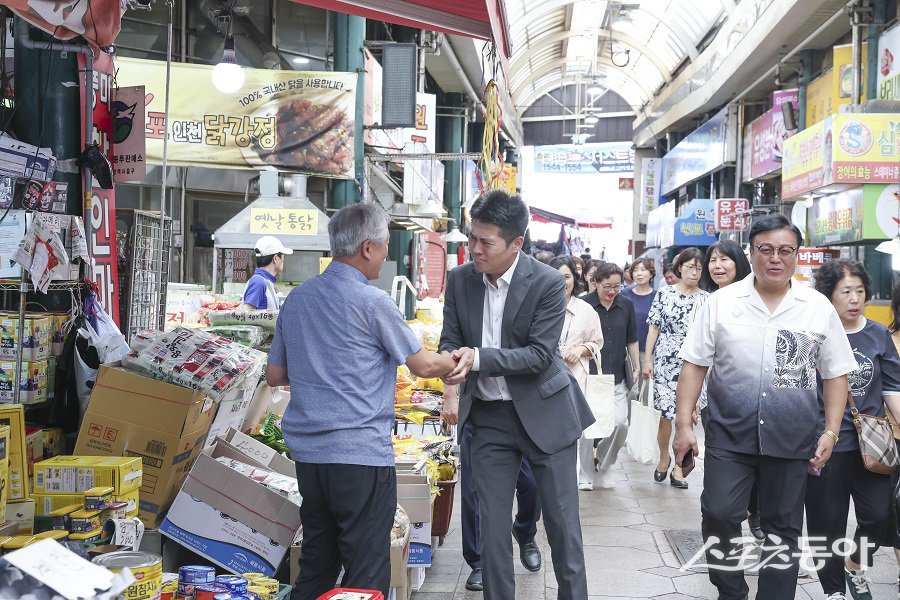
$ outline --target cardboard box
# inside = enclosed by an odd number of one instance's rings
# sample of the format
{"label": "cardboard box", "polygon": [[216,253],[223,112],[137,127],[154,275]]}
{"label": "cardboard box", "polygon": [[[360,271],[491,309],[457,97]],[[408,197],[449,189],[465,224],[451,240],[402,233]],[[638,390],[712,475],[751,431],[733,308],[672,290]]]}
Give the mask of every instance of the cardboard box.
{"label": "cardboard box", "polygon": [[239,522],[252,528],[287,549],[295,539],[300,527],[299,507],[289,499],[215,460],[218,456],[228,456],[218,444],[200,454],[183,486],[182,491],[225,513]]}
{"label": "cardboard box", "polygon": [[27,472],[30,486],[33,481],[34,469],[34,463],[44,461],[43,450],[43,432],[40,428],[30,425],[26,425],[25,438]]}
{"label": "cardboard box", "polygon": [[[31,495],[35,503],[35,514],[38,516],[44,516],[63,507],[75,504],[84,505],[84,493],[68,494],[51,494],[35,493]],[[128,504],[125,512],[130,513],[137,511],[139,507],[140,492],[138,488],[121,494],[114,494],[112,498],[112,502],[124,502]]]}
{"label": "cardboard box", "polygon": [[290,400],[290,392],[280,388],[271,388],[263,380],[257,387],[250,405],[245,416],[243,425],[241,431],[248,433],[255,427],[260,424],[266,415],[271,412],[282,417]]}
{"label": "cardboard box", "polygon": [[13,139],[9,135],[0,136],[0,173],[16,177],[31,179],[38,181],[49,181],[55,172],[57,159],[53,155],[51,148],[42,148]]}
{"label": "cardboard box", "polygon": [[[51,322],[49,318],[44,316],[27,315],[25,321],[24,336],[21,344],[22,350],[22,357],[24,361],[33,361],[46,360],[50,352],[50,334]],[[17,314],[5,313],[0,316],[0,358],[7,359],[15,359],[20,343],[18,331],[19,320]]]}
{"label": "cardboard box", "polygon": [[295,543],[290,547],[289,558],[289,562],[290,584],[293,585],[297,580],[299,576],[299,561],[302,551],[300,543]]}
{"label": "cardboard box", "polygon": [[142,487],[142,466],[140,458],[130,457],[77,456],[59,456],[34,464],[34,490],[36,494],[69,494],[80,493],[95,487],[113,487],[117,496]]}
{"label": "cardboard box", "polygon": [[217,444],[216,457],[222,456],[235,459],[250,465],[264,468],[292,478],[296,478],[296,463],[268,446],[249,436],[231,428],[221,437],[216,440]]}
{"label": "cardboard box", "polygon": [[0,361],[0,402],[10,403],[15,400],[14,386],[17,379],[19,383],[20,391],[19,401],[23,404],[34,404],[44,402],[48,399],[48,371],[49,367],[47,359],[31,362],[22,362],[21,367],[21,377],[15,378],[15,370],[16,364],[15,360],[6,359]]}
{"label": "cardboard box", "polygon": [[249,386],[248,388],[235,390],[228,394],[219,404],[215,417],[210,428],[205,447],[209,447],[215,444],[216,438],[222,436],[230,429],[241,431],[244,420],[254,395],[255,388]]}
{"label": "cardboard box", "polygon": [[0,405],[0,425],[10,426],[9,455],[9,484],[8,497],[9,501],[27,500],[29,496],[25,440],[25,426],[24,409],[22,405]]}
{"label": "cardboard box", "polygon": [[426,476],[417,474],[397,473],[397,501],[406,512],[412,523],[430,522],[432,517],[431,488]]}
{"label": "cardboard box", "polygon": [[42,428],[43,438],[43,447],[44,459],[48,459],[60,455],[65,454],[65,436],[61,428]]}
{"label": "cardboard box", "polygon": [[431,528],[431,522],[412,522],[411,528],[410,548],[408,562],[408,567],[430,567],[432,563]]}
{"label": "cardboard box", "polygon": [[283,545],[238,520],[232,515],[211,506],[183,491],[178,493],[159,530],[165,536],[233,573],[260,572],[268,576],[273,576],[289,550],[290,545]]}
{"label": "cardboard box", "polygon": [[140,517],[146,528],[156,528],[176,495],[184,478],[202,449],[215,411],[215,403],[203,393],[152,379],[116,366],[102,365],[76,442],[75,454],[140,457],[143,462],[144,477],[140,497]]}
{"label": "cardboard box", "polygon": [[15,532],[9,535],[31,535],[33,534],[36,505],[34,500],[30,499],[22,502],[8,503],[6,513],[7,522],[16,524],[16,528]]}
{"label": "cardboard box", "polygon": [[402,588],[408,585],[408,569],[407,565],[410,551],[410,532],[408,531],[402,544],[398,545],[392,545],[390,550],[391,566],[391,576],[390,587],[395,588]]}

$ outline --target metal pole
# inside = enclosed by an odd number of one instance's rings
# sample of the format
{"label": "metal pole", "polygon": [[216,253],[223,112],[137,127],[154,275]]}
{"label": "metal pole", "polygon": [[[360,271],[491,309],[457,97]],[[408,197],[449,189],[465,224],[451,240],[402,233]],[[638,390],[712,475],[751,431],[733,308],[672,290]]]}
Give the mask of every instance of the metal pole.
{"label": "metal pole", "polygon": [[[158,237],[154,245],[157,262],[156,285],[161,296],[162,294],[163,286],[168,284],[162,280],[168,269],[163,267],[163,249],[166,243],[164,239],[166,228],[166,204],[168,200],[167,179],[167,162],[169,131],[170,91],[173,42],[174,0],[167,0],[168,12],[165,92],[164,110],[166,129],[163,141],[162,174],[160,202],[159,228]],[[165,309],[161,306],[157,310]]]}
{"label": "metal pole", "polygon": [[852,106],[859,106],[861,97],[862,55],[862,41],[860,33],[859,16],[854,7],[850,12],[852,39],[852,56],[853,74],[851,96],[851,102]]}
{"label": "metal pole", "polygon": [[743,148],[744,126],[745,109],[743,99],[736,106],[738,112],[737,117],[738,121],[737,130],[737,156],[735,168],[734,198],[740,198],[740,187],[743,174],[742,172],[743,164]]}

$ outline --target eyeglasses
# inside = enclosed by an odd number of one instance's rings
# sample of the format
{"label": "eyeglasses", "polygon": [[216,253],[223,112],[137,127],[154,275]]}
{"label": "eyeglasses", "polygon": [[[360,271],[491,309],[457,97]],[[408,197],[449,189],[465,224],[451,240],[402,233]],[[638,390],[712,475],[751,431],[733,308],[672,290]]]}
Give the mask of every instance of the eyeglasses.
{"label": "eyeglasses", "polygon": [[604,285],[600,285],[599,287],[608,292],[613,291],[620,291],[625,288],[624,284],[615,285],[605,284]]}
{"label": "eyeglasses", "polygon": [[792,246],[781,246],[777,248],[768,244],[766,244],[753,246],[763,255],[769,257],[773,256],[777,252],[780,257],[785,258],[792,256],[797,252],[797,248]]}

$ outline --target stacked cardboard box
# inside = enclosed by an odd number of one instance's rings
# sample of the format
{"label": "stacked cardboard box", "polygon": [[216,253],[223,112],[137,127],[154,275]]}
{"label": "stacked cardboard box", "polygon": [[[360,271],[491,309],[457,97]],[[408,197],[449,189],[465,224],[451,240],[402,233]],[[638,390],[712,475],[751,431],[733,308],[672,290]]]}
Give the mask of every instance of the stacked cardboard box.
{"label": "stacked cardboard box", "polygon": [[102,365],[76,442],[75,453],[83,455],[139,457],[143,462],[143,484],[140,495],[139,517],[148,529],[157,528],[165,512],[172,503],[186,474],[203,447],[216,408],[214,402],[203,393],[152,379],[116,366]]}
{"label": "stacked cardboard box", "polygon": [[27,457],[25,434],[25,426],[24,409],[22,405],[0,405],[0,426],[10,426],[9,447],[9,486],[8,498],[10,502],[28,500],[29,494]]}

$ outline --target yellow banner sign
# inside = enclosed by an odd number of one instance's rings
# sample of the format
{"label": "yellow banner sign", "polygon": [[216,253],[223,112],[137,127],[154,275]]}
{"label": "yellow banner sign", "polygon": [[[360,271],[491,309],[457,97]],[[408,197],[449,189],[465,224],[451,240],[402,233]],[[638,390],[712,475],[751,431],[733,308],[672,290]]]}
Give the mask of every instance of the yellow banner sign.
{"label": "yellow banner sign", "polygon": [[834,117],[832,130],[834,138],[833,170],[835,183],[894,183],[900,179],[900,114],[841,114]]}
{"label": "yellow banner sign", "polygon": [[784,198],[791,198],[824,186],[827,175],[826,170],[826,164],[830,164],[830,156],[826,158],[826,152],[830,155],[831,151],[830,125],[831,119],[819,122],[789,138],[784,141],[782,175],[782,192]]}
{"label": "yellow banner sign", "polygon": [[281,170],[299,172],[328,177],[352,178],[354,169],[353,160],[355,101],[358,76],[354,73],[286,71],[243,68],[244,83],[235,93],[221,93],[212,86],[212,67],[206,65],[173,63],[171,74],[169,119],[165,114],[165,62],[117,57],[117,82],[119,86],[144,85],[147,93],[145,126],[147,160],[161,165],[164,139],[168,136],[168,165],[173,166],[201,166],[242,169],[258,169],[269,166]]}
{"label": "yellow banner sign", "polygon": [[250,233],[257,234],[282,235],[316,235],[318,231],[318,212],[313,209],[288,209],[266,208],[251,208]]}
{"label": "yellow banner sign", "polygon": [[[812,81],[807,89],[805,128],[819,122],[831,115],[837,114],[842,106],[850,103],[852,99],[852,90],[854,71],[852,64],[852,48],[849,44],[833,47],[833,67],[826,71],[818,78]],[[866,80],[866,60],[868,45],[864,43],[862,47],[863,63],[862,83]],[[865,86],[864,82],[861,87],[861,101],[866,101]]]}

